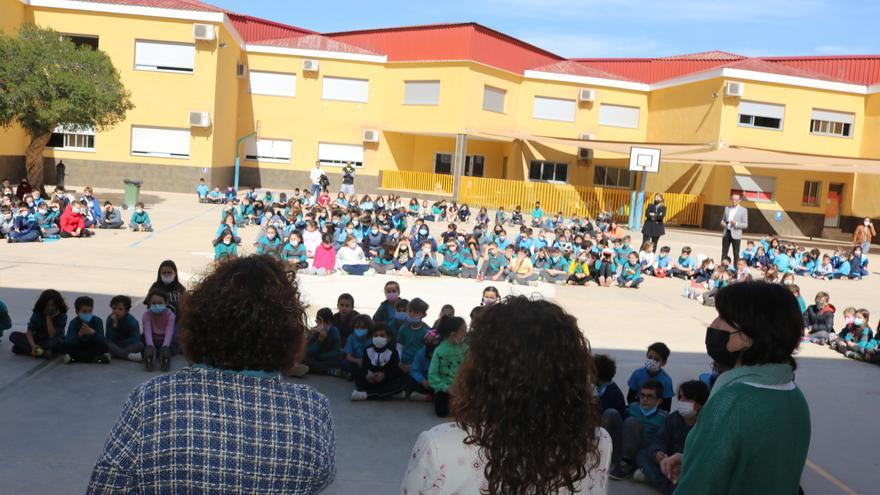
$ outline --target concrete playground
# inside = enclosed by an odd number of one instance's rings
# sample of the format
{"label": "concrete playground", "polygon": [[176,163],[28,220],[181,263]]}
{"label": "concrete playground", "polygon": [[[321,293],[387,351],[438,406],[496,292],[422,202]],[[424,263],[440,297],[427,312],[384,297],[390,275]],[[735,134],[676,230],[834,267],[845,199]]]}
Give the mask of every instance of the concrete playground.
{"label": "concrete playground", "polygon": [[[146,373],[140,364],[116,361],[109,365],[64,365],[59,361],[36,360],[11,354],[7,331],[0,348],[0,493],[44,495],[78,493],[84,491],[94,463],[130,389],[155,375]],[[131,312],[139,317],[145,308],[140,304],[163,259],[174,259],[186,286],[208,268],[214,253],[210,242],[220,220],[220,207],[196,204],[194,195],[145,192],[141,197],[147,204],[156,232],[99,231],[95,238],[28,244],[0,244],[0,298],[8,305],[15,330],[23,330],[37,295],[46,287],[61,290],[70,305],[79,294],[96,298],[95,314],[106,318],[110,297],[126,293],[138,303]],[[714,311],[681,296],[685,281],[648,279],[639,290],[555,286],[517,287],[496,283],[503,294],[520,293],[553,299],[577,317],[595,352],[611,354],[618,362],[617,382],[623,387],[629,374],[644,362],[646,346],[658,340],[666,342],[673,351],[667,368],[676,384],[692,378],[710,368],[703,342],[706,325],[714,318]],[[813,429],[809,460],[801,480],[806,494],[880,494],[874,474],[878,469],[876,422],[880,396],[880,367],[848,360],[826,348],[804,343],[800,351],[797,381],[810,403]],[[439,423],[430,405],[402,402],[350,403],[351,383],[334,378],[308,377],[302,380],[330,397],[338,436],[337,478],[326,494],[386,495],[396,493],[417,434]],[[372,313],[383,298],[382,287],[389,277],[332,276],[323,278],[303,276],[298,280],[311,316],[322,306],[334,307],[339,293],[352,293],[357,311]],[[432,321],[443,304],[452,304],[463,317],[480,302],[481,288],[489,284],[463,280],[399,278],[403,297],[423,297],[431,306],[427,320]],[[797,281],[807,302],[820,290],[828,291],[838,311],[838,328],[845,306],[865,307],[879,314],[880,275],[873,273],[864,280],[823,282],[798,277]],[[717,259],[720,253],[720,234],[672,229],[660,242],[671,247],[675,255],[684,244]],[[640,482],[611,482],[609,494],[648,494],[657,492]],[[242,229],[242,253],[251,253],[258,228]],[[120,191],[97,190],[96,197],[122,203]],[[872,254],[870,267],[876,271],[880,257]],[[832,251],[834,244],[816,243],[824,251]],[[175,357],[173,367],[186,366],[182,357]],[[434,225],[431,232],[440,234],[442,226]]]}

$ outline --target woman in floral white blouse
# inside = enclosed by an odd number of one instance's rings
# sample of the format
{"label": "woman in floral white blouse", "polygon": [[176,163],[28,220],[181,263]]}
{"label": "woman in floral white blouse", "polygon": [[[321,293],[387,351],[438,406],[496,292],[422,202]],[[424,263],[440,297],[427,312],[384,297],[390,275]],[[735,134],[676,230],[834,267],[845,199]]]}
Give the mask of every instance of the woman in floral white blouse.
{"label": "woman in floral white blouse", "polygon": [[574,318],[557,305],[546,301],[532,301],[524,297],[512,297],[485,309],[474,322],[468,341],[470,349],[451,389],[453,423],[443,424],[421,434],[416,443],[401,488],[401,494],[424,495],[486,493],[492,495],[559,494],[605,494],[611,455],[611,438],[601,427],[593,389],[595,378],[590,348]]}

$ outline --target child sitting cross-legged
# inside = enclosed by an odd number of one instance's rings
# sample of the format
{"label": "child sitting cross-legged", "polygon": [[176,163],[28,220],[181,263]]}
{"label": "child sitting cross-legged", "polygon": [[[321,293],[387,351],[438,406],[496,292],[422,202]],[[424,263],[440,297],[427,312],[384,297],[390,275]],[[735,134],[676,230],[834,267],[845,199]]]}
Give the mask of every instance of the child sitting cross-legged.
{"label": "child sitting cross-legged", "polygon": [[343,350],[344,354],[342,364],[342,369],[350,377],[356,377],[360,371],[363,363],[364,352],[370,343],[370,339],[369,335],[374,325],[373,321],[368,315],[362,314],[357,314],[352,320],[352,332],[345,341]]}
{"label": "child sitting cross-legged", "polygon": [[130,219],[129,226],[132,231],[141,232],[152,232],[153,229],[149,215],[144,209],[144,203],[138,201],[135,206],[135,210],[132,214]]}
{"label": "child sitting cross-legged", "polygon": [[434,401],[434,392],[429,382],[429,375],[430,367],[434,351],[440,343],[441,338],[437,330],[432,329],[425,334],[423,347],[416,355],[409,373],[409,381],[407,387],[407,394],[410,401],[420,402],[427,401]]}
{"label": "child sitting cross-legged", "polygon": [[370,265],[362,249],[358,244],[357,239],[353,236],[347,236],[345,243],[339,250],[336,255],[336,268],[349,275],[364,275],[370,273]]}
{"label": "child sitting cross-legged", "polygon": [[109,201],[105,201],[104,207],[98,228],[103,229],[118,229],[123,227],[124,223],[122,219],[120,211],[114,207],[114,205]]}
{"label": "child sitting cross-legged", "polygon": [[315,251],[315,255],[310,265],[304,273],[322,276],[328,275],[335,273],[336,251],[333,245],[332,236],[325,233],[322,237],[322,241]]}
{"label": "child sitting cross-legged", "polygon": [[306,364],[309,368],[310,373],[323,375],[342,376],[343,356],[342,346],[339,331],[332,323],[333,314],[330,308],[325,307],[318,311],[315,321],[315,326],[309,329],[306,351]]}
{"label": "child sitting cross-legged", "polygon": [[370,399],[397,398],[404,398],[407,384],[407,375],[401,368],[398,356],[390,330],[386,324],[380,323],[375,325],[369,334],[371,344],[366,347],[360,370],[355,378],[355,389],[351,395],[351,401],[360,401]]}
{"label": "child sitting cross-legged", "polygon": [[435,412],[439,418],[449,416],[450,388],[455,379],[458,369],[463,361],[468,349],[465,340],[467,332],[467,324],[463,318],[452,316],[442,316],[437,329],[442,341],[433,353],[428,374],[428,381],[434,393],[434,400]]}
{"label": "child sitting cross-legged", "polygon": [[237,246],[234,242],[234,237],[231,231],[225,229],[221,234],[220,238],[215,240],[214,249],[214,261],[218,263],[224,261],[238,257]]}
{"label": "child sitting cross-legged", "polygon": [[642,267],[639,261],[639,256],[636,252],[632,251],[628,255],[628,260],[622,267],[621,273],[617,280],[619,287],[636,288],[645,280],[641,273]]}
{"label": "child sitting cross-legged", "polygon": [[868,324],[870,315],[867,309],[863,308],[856,310],[852,323],[848,324],[839,334],[839,336],[834,343],[837,351],[851,358],[862,359],[863,350],[873,338],[873,332]]}
{"label": "child sitting cross-legged", "polygon": [[47,289],[41,293],[34,305],[32,315],[28,322],[26,332],[14,331],[9,336],[9,340],[12,344],[12,352],[16,354],[29,355],[33,357],[51,359],[63,349],[64,334],[67,323],[67,305],[60,293],[53,289]]}
{"label": "child sitting cross-legged", "polygon": [[400,356],[400,365],[405,373],[409,373],[414,357],[423,345],[424,336],[428,329],[423,320],[426,316],[429,307],[427,303],[419,298],[413,298],[409,303],[407,321],[400,325],[397,334],[397,349]]}
{"label": "child sitting cross-legged", "polygon": [[74,362],[89,363],[97,362],[109,365],[110,357],[105,339],[104,326],[102,320],[93,314],[94,300],[87,296],[79,296],[74,303],[75,312],[77,316],[69,323],[65,337],[64,349],[65,347],[64,364],[70,364]]}
{"label": "child sitting cross-legged", "polygon": [[709,390],[706,384],[699,380],[693,380],[682,383],[679,387],[675,411],[668,415],[657,433],[656,438],[646,447],[640,450],[636,458],[636,462],[643,476],[635,475],[636,479],[644,477],[663,493],[668,495],[673,493],[676,485],[663,474],[660,468],[660,462],[667,457],[684,451],[686,437],[697,421],[700,410],[708,400]]}
{"label": "child sitting cross-legged", "polygon": [[142,360],[143,345],[139,321],[129,313],[132,303],[130,296],[118,295],[110,300],[111,314],[107,317],[105,326],[108,351],[113,358],[125,359],[138,362]]}
{"label": "child sitting cross-legged", "polygon": [[[613,446],[612,463],[612,468],[609,474],[612,479],[619,480],[629,478],[634,472],[636,468],[636,458],[640,450],[653,443],[660,428],[665,422],[667,413],[659,408],[660,403],[664,394],[664,386],[657,380],[647,380],[639,388],[637,393],[638,401],[629,404],[626,416],[622,423],[618,417],[608,425]],[[616,459],[621,459],[615,465]]]}
{"label": "child sitting cross-legged", "polygon": [[412,267],[412,272],[418,276],[438,276],[440,275],[438,263],[432,250],[432,245],[430,242],[426,242],[421,245],[421,249],[415,256]]}
{"label": "child sitting cross-legged", "polygon": [[261,255],[266,255],[278,260],[282,260],[282,254],[283,244],[278,234],[277,228],[273,225],[269,225],[255,244],[256,248],[256,254]]}
{"label": "child sitting cross-legged", "polygon": [[630,404],[638,401],[638,392],[646,381],[651,380],[659,381],[663,386],[664,393],[661,397],[660,408],[666,411],[670,411],[674,388],[671,377],[663,369],[667,362],[671,352],[665,344],[661,342],[656,342],[648,347],[646,354],[646,361],[644,366],[634,371],[627,382],[628,386],[627,402]]}

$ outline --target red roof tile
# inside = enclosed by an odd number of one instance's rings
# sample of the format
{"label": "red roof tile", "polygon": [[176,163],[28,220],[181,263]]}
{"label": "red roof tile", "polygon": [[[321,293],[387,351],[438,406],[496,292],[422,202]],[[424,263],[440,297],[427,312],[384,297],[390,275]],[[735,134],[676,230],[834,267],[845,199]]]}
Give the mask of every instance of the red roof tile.
{"label": "red roof tile", "polygon": [[227,12],[231,21],[235,28],[247,44],[263,40],[267,40],[283,38],[308,34],[316,34],[313,31],[272,21],[245,15]]}
{"label": "red roof tile", "polygon": [[631,80],[619,75],[610,73],[569,60],[564,60],[556,63],[530,69],[535,71],[562,74],[574,75],[579,76],[629,81]]}
{"label": "red roof tile", "polygon": [[563,60],[562,57],[476,23],[462,23],[460,24],[441,24],[387,28],[335,33],[328,33],[327,36],[374,51],[387,54],[389,62],[470,60],[520,74],[528,68],[544,65]]}
{"label": "red roof tile", "polygon": [[758,58],[748,58],[727,64],[722,67],[737,69],[789,76],[813,79],[834,80],[820,73],[775,63]]}
{"label": "red roof tile", "polygon": [[822,74],[831,79],[856,84],[871,85],[880,83],[880,55],[854,55],[850,56],[814,56],[792,57],[763,57],[762,59],[774,63],[806,70],[816,73]]}
{"label": "red roof tile", "polygon": [[324,36],[316,34],[309,34],[300,36],[259,41],[249,44],[254,45],[317,50],[347,53],[369,55],[382,55],[375,52]]}

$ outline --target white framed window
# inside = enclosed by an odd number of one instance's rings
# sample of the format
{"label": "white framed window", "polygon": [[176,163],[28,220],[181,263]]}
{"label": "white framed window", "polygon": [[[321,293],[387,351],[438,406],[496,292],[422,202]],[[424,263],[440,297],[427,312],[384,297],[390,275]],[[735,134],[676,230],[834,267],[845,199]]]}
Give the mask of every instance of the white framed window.
{"label": "white framed window", "polygon": [[296,85],[297,81],[295,73],[286,73],[259,71],[249,71],[249,81],[251,94],[287,97],[296,97]]}
{"label": "white framed window", "polygon": [[434,106],[439,105],[440,89],[440,81],[404,81],[405,88],[403,105],[411,105]]}
{"label": "white framed window", "polygon": [[354,102],[367,103],[369,91],[369,80],[365,79],[359,79],[323,76],[322,97],[325,100],[330,100]]}
{"label": "white framed window", "polygon": [[852,133],[855,115],[851,113],[814,109],[812,111],[810,133],[818,135],[841,137],[852,137]]}
{"label": "white framed window", "polygon": [[535,96],[533,103],[533,119],[550,120],[568,122],[575,122],[576,100]]}
{"label": "white framed window", "polygon": [[499,113],[504,113],[505,107],[506,90],[486,85],[484,85],[483,96],[483,110]]}
{"label": "white framed window", "polygon": [[732,181],[730,194],[739,194],[743,200],[758,202],[774,202],[776,178],[774,177],[746,175],[734,175]]}
{"label": "white framed window", "polygon": [[602,166],[594,166],[594,173],[593,184],[596,186],[612,188],[616,188],[633,189],[635,174],[626,168]]}
{"label": "white framed window", "polygon": [[817,181],[805,181],[803,189],[802,204],[806,206],[819,206],[820,204],[821,182]]}
{"label": "white framed window", "polygon": [[451,153],[435,152],[434,169],[434,174],[440,174],[451,175],[452,173],[453,156]]}
{"label": "white framed window", "polygon": [[147,156],[177,158],[190,158],[191,129],[182,129],[139,126],[132,126],[131,141],[131,154],[138,156]]}
{"label": "white framed window", "polygon": [[319,142],[318,147],[318,159],[322,165],[341,167],[350,162],[355,167],[362,167],[364,162],[364,150],[363,145],[359,144],[355,145],[350,144],[330,143]]}
{"label": "white framed window", "polygon": [[739,105],[739,126],[781,130],[783,126],[784,109],[784,105],[747,101],[741,101]]}
{"label": "white framed window", "polygon": [[529,180],[559,183],[567,183],[567,174],[568,164],[563,162],[557,162],[538,160],[533,160],[530,162],[529,175]]}
{"label": "white framed window", "polygon": [[135,69],[140,70],[185,73],[194,73],[195,49],[194,44],[153,41],[135,40]]}
{"label": "white framed window", "polygon": [[599,110],[599,125],[615,127],[630,128],[634,129],[639,127],[640,107],[635,107],[607,104],[601,104]]}
{"label": "white framed window", "polygon": [[56,126],[50,139],[46,146],[54,149],[72,151],[86,151],[91,152],[95,151],[95,128],[78,129],[72,126],[62,125]]}
{"label": "white framed window", "polygon": [[282,163],[289,163],[291,159],[292,149],[292,140],[272,139],[262,138],[259,141],[252,137],[245,141],[245,159],[251,161]]}

